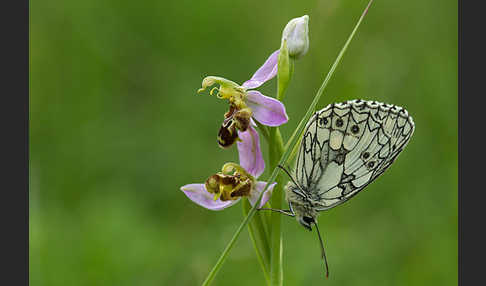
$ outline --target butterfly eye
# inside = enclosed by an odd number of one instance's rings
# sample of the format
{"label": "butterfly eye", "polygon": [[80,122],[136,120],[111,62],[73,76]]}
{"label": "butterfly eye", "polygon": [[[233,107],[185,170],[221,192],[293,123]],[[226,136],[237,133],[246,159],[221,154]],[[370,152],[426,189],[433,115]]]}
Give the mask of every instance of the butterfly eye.
{"label": "butterfly eye", "polygon": [[308,224],[310,224],[314,222],[314,219],[310,217],[304,216],[303,219],[303,221],[307,223]]}

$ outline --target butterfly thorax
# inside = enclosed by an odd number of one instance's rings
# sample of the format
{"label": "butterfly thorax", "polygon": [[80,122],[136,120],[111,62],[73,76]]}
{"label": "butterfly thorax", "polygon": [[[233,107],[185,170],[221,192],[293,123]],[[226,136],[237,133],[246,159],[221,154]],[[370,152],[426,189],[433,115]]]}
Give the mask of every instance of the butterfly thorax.
{"label": "butterfly thorax", "polygon": [[303,226],[310,230],[311,230],[310,224],[316,222],[318,214],[317,207],[321,205],[318,202],[307,196],[303,195],[301,189],[293,183],[289,182],[285,189],[286,195],[286,199],[295,215],[297,221]]}

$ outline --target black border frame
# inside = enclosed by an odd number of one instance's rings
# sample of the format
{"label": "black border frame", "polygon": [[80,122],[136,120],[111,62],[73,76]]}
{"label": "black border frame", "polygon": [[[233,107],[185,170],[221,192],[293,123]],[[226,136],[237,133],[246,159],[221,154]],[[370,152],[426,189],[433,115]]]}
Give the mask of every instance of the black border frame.
{"label": "black border frame", "polygon": [[[5,264],[0,281],[6,285],[28,285],[29,281],[29,226],[29,191],[28,187],[29,173],[29,54],[29,1],[10,1],[5,3],[1,20],[3,32],[3,67],[4,74],[2,82],[4,103],[3,101],[1,116],[5,132],[1,141],[3,145],[3,198],[0,214],[4,228],[2,237],[5,241],[2,245],[2,252]],[[458,1],[458,122],[459,126],[458,141],[458,162],[459,166],[458,189],[458,271],[459,285],[472,285],[482,280],[482,261],[484,249],[480,249],[486,236],[481,233],[484,200],[477,197],[485,192],[479,183],[484,174],[484,168],[480,165],[482,161],[478,156],[482,155],[482,124],[485,120],[480,116],[484,113],[478,101],[484,97],[484,56],[480,59],[486,49],[482,43],[484,10],[472,6],[473,1]],[[475,162],[479,165],[476,169]]]}
{"label": "black border frame", "polygon": [[3,263],[0,279],[0,285],[29,285],[29,191],[28,187],[29,177],[29,143],[28,139],[29,113],[29,1],[22,1],[7,1],[3,3],[0,24],[2,31],[2,66],[3,71],[2,82],[2,109],[1,116],[3,129],[2,144],[2,196],[0,212],[2,231],[1,237],[3,241],[1,250]]}
{"label": "black border frame", "polygon": [[483,197],[485,193],[484,187],[481,183],[482,178],[486,176],[484,172],[482,147],[484,143],[482,134],[485,112],[483,106],[479,101],[484,98],[484,71],[485,67],[484,54],[486,47],[482,40],[484,33],[484,10],[473,5],[480,2],[466,1],[458,1],[458,133],[458,279],[459,285],[477,285],[483,283],[484,253],[484,243],[486,236],[483,232],[484,224],[484,205],[486,201]]}

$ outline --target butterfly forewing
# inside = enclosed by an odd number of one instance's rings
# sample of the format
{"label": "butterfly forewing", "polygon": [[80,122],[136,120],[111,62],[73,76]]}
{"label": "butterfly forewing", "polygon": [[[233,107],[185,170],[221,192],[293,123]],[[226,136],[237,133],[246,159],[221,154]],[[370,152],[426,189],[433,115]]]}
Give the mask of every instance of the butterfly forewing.
{"label": "butterfly forewing", "polygon": [[297,182],[301,185],[307,196],[323,205],[317,210],[325,210],[341,204],[356,194],[384,172],[393,162],[409,141],[414,129],[414,122],[406,110],[397,106],[373,101],[353,100],[343,103],[338,103],[329,105],[312,116],[306,126],[298,154],[295,171]]}

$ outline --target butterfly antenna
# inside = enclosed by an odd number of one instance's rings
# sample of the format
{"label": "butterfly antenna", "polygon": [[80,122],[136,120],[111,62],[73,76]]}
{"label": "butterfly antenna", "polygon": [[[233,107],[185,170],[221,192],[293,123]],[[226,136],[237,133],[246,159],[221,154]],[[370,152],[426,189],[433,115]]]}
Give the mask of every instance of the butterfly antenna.
{"label": "butterfly antenna", "polygon": [[323,242],[319,231],[317,223],[314,223],[318,236],[320,242],[321,252],[321,258],[324,260],[326,269],[326,278],[330,277],[329,276],[329,270],[326,256]]}
{"label": "butterfly antenna", "polygon": [[295,185],[301,190],[303,195],[305,195],[305,191],[302,188],[295,180],[288,170],[286,168],[279,164],[279,165],[276,166],[278,167],[284,171]]}

